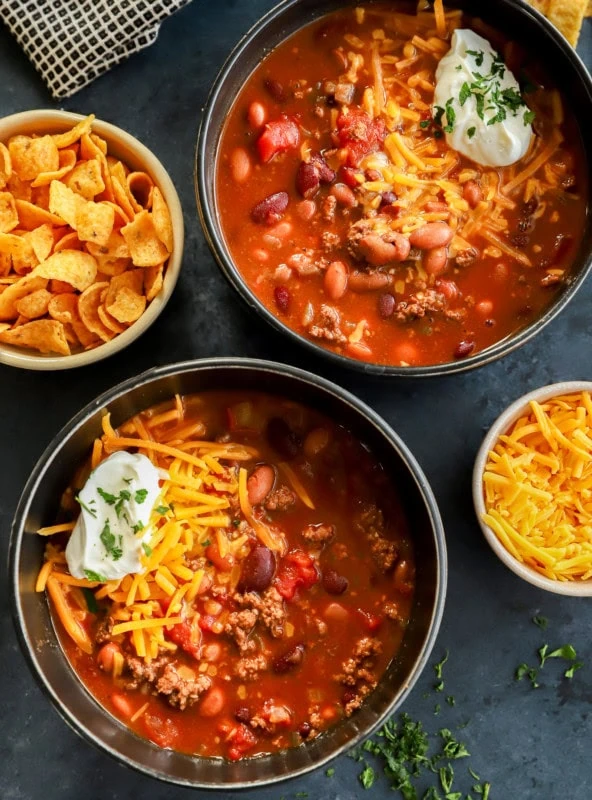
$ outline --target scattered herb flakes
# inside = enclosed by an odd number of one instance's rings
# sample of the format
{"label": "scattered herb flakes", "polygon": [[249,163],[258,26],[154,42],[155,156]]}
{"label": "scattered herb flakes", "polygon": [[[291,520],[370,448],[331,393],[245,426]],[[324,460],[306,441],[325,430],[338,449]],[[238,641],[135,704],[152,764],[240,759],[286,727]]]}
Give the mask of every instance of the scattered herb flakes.
{"label": "scattered herb flakes", "polygon": [[325,773],[328,778],[332,778],[335,774],[335,769],[333,768],[328,768]]}
{"label": "scattered herb flakes", "polygon": [[475,63],[477,67],[481,67],[483,63],[485,54],[484,51],[479,51],[467,50],[466,54],[475,57]]}
{"label": "scattered herb flakes", "polygon": [[439,715],[441,710],[441,704],[437,703],[434,707],[434,713],[435,715]]}
{"label": "scattered herb flakes", "polygon": [[584,666],[584,662],[574,662],[564,673],[564,677],[568,679],[573,678],[575,672]]}
{"label": "scattered herb flakes", "polygon": [[137,523],[132,526],[132,531],[133,529],[134,534],[136,534],[142,531],[145,527],[142,521],[138,521]]}
{"label": "scattered herb flakes", "polygon": [[481,780],[479,775],[473,770],[469,767],[468,766],[468,771],[471,776],[474,780],[478,782]]}
{"label": "scattered herb flakes", "polygon": [[144,552],[147,557],[151,556],[153,552],[152,548],[146,543],[142,543],[142,547]]}
{"label": "scattered herb flakes", "polygon": [[532,688],[539,688],[540,685],[537,681],[538,671],[535,667],[531,667],[525,663],[521,663],[517,668],[515,674],[515,678],[519,681],[527,677],[530,680]]}
{"label": "scattered herb flakes", "polygon": [[106,578],[95,572],[90,570],[84,570],[84,574],[87,580],[94,582],[104,583],[107,582]]}
{"label": "scattered herb flakes", "polygon": [[134,498],[136,503],[141,504],[145,501],[148,494],[148,490],[146,489],[140,489],[135,492],[135,496]]}
{"label": "scattered herb flakes", "polygon": [[540,666],[543,667],[546,661],[551,658],[560,658],[571,661],[575,660],[577,655],[576,651],[572,645],[568,644],[562,646],[549,653],[548,650],[548,644],[545,644],[537,651],[540,659]]}
{"label": "scattered herb flakes", "polygon": [[296,798],[308,798],[308,792],[304,791],[299,791],[301,792],[296,792],[295,795]]}
{"label": "scattered herb flakes", "polygon": [[425,129],[429,128],[431,123],[430,120],[425,119],[427,120],[422,120],[419,124],[420,128]]}
{"label": "scattered herb flakes", "polygon": [[112,494],[107,492],[100,487],[98,487],[97,492],[102,499],[109,505],[112,506],[116,503],[117,497]]}
{"label": "scattered herb flakes", "polygon": [[449,652],[446,648],[444,656],[441,660],[434,665],[434,671],[437,679],[442,679],[443,669],[444,666],[447,662],[449,658]]}
{"label": "scattered herb flakes", "polygon": [[532,618],[532,622],[536,625],[542,630],[546,630],[548,623],[548,619],[541,615],[536,615]]}
{"label": "scattered herb flakes", "polygon": [[449,706],[454,707],[455,705],[455,700],[454,696],[450,695],[449,694],[446,698],[446,701]]}
{"label": "scattered herb flakes", "polygon": [[453,767],[449,763],[443,767],[441,767],[438,771],[440,782],[442,788],[445,793],[449,793],[451,791],[454,778],[454,771]]}
{"label": "scattered herb flakes", "polygon": [[469,139],[473,139],[476,133],[476,127],[474,126],[470,126],[467,131],[467,135]]}
{"label": "scattered herb flakes", "polygon": [[170,506],[160,505],[155,509],[158,514],[163,515],[163,516],[167,514],[170,509]]}
{"label": "scattered herb flakes", "polygon": [[374,769],[369,765],[367,763],[365,767],[358,777],[364,789],[368,790],[372,787],[375,781],[375,774]]}
{"label": "scattered herb flakes", "polygon": [[442,692],[444,688],[444,681],[440,681],[434,685],[434,690],[437,692]]}
{"label": "scattered herb flakes", "polygon": [[491,783],[485,782],[482,784],[473,785],[472,790],[477,794],[482,796],[482,800],[488,800],[491,787]]}
{"label": "scattered herb flakes", "polygon": [[82,508],[94,518],[98,517],[96,509],[91,508],[83,502],[79,495],[76,495],[75,500]]}
{"label": "scattered herb flakes", "polygon": [[209,539],[207,539],[202,542],[201,543],[202,547],[204,547],[205,548],[210,546],[211,542]]}
{"label": "scattered herb flakes", "polygon": [[445,757],[449,759],[456,759],[470,756],[470,754],[466,747],[463,743],[456,739],[450,730],[445,728],[438,731],[443,743],[442,751]]}
{"label": "scattered herb flakes", "polygon": [[122,543],[122,536],[118,536],[118,545],[116,545],[117,538],[112,532],[110,528],[109,521],[107,520],[100,535],[100,540],[104,546],[107,554],[113,561],[117,561],[123,556]]}

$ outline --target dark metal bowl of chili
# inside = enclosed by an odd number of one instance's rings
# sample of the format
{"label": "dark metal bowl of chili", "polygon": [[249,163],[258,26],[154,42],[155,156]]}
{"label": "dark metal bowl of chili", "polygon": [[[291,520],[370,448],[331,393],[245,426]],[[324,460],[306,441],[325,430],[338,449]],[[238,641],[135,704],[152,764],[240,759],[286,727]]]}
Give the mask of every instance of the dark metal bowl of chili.
{"label": "dark metal bowl of chili", "polygon": [[[426,663],[438,632],[444,606],[447,575],[445,536],[435,499],[421,469],[402,441],[376,413],[343,389],[308,372],[269,362],[230,358],[189,362],[153,369],[110,390],[88,405],[55,437],[35,467],[20,500],[13,524],[9,556],[13,612],[20,641],[34,675],[65,721],[84,738],[128,766],[159,779],[187,786],[225,789],[262,785],[304,774],[347,750],[375,731],[406,698]],[[314,478],[314,458],[301,463],[293,437],[278,444],[281,432],[277,419],[267,427],[269,441],[260,455],[271,460],[274,446],[293,467],[278,467],[287,476],[301,475],[294,485],[302,495],[307,484],[320,513],[332,515],[348,534],[342,542],[337,533],[334,545],[320,542],[321,526],[309,526],[310,542],[290,529],[276,502],[268,518],[284,526],[292,549],[294,534],[299,550],[289,550],[290,565],[279,563],[276,583],[289,611],[297,653],[274,659],[272,672],[261,671],[256,681],[241,686],[245,704],[263,703],[279,691],[289,706],[273,737],[251,722],[249,708],[236,710],[236,678],[222,674],[224,657],[208,674],[220,693],[235,696],[230,707],[200,716],[201,703],[185,709],[185,701],[168,704],[147,683],[143,696],[135,684],[110,685],[110,676],[96,666],[103,663],[98,648],[81,653],[60,627],[54,608],[36,588],[44,550],[44,537],[34,535],[39,527],[56,519],[64,493],[102,433],[102,417],[108,411],[114,430],[134,416],[173,400],[167,419],[175,415],[175,395],[189,398],[186,408],[203,409],[210,433],[228,424],[240,442],[256,443],[245,425],[245,414],[266,415],[274,405],[304,421],[331,420],[337,444],[351,455],[333,462],[318,486]],[[401,607],[409,605],[407,622],[402,626],[387,595],[400,578],[394,549],[378,531],[390,515],[409,542],[408,558],[415,560],[412,595],[402,586]],[[338,688],[329,719],[321,701],[317,735],[302,723],[290,740],[283,736],[283,723],[309,705],[307,687],[327,688],[333,680]],[[364,492],[378,493],[385,521],[368,514],[359,533],[345,511],[341,524],[334,515],[350,494],[357,505]],[[320,614],[351,604],[353,616],[332,645],[330,617],[312,634],[310,624]],[[358,671],[345,670],[346,683],[338,687],[347,632],[364,642]],[[242,657],[229,629],[221,628],[216,650]],[[361,681],[375,668],[377,681],[362,691],[363,701],[346,710]],[[389,618],[354,611],[357,604],[378,602]],[[254,641],[280,649],[283,639],[272,639],[263,626]],[[192,662],[183,637],[174,635],[186,671]],[[300,531],[305,507],[296,505],[291,515]],[[321,582],[318,569],[303,551],[320,551]],[[328,441],[315,430],[313,453]],[[350,583],[327,568],[333,558]],[[307,573],[301,581],[296,573],[306,557]],[[142,729],[143,720],[160,723],[157,730]],[[132,639],[117,638],[122,648],[132,648]],[[141,711],[125,719],[126,705]],[[232,412],[225,423],[224,407],[230,400]],[[248,408],[243,398],[262,397]],[[205,637],[217,628],[209,625],[201,629]],[[368,648],[381,655],[374,665]],[[333,490],[343,500],[328,501]],[[294,495],[283,486],[278,496]],[[400,511],[391,516],[393,498]],[[213,599],[224,604],[222,590]],[[96,622],[82,623],[94,632]],[[86,614],[78,604],[78,620]],[[218,559],[209,546],[208,558]]]}
{"label": "dark metal bowl of chili", "polygon": [[[214,84],[202,118],[196,154],[195,179],[199,212],[206,237],[223,273],[248,306],[280,332],[339,365],[373,375],[418,377],[454,373],[489,363],[523,345],[556,316],[573,297],[591,268],[592,235],[586,213],[592,148],[576,122],[592,116],[592,80],[578,56],[550,23],[521,0],[451,2],[445,6],[447,32],[439,39],[431,5],[414,17],[417,3],[349,3],[342,0],[286,0],[263,17],[236,46]],[[533,145],[516,165],[497,169],[482,167],[446,145],[443,117],[431,109],[436,67],[448,48],[451,30],[460,24],[486,36],[519,81],[521,94],[511,96],[533,122]],[[377,112],[377,83],[384,95]],[[468,87],[459,108],[473,90]]]}

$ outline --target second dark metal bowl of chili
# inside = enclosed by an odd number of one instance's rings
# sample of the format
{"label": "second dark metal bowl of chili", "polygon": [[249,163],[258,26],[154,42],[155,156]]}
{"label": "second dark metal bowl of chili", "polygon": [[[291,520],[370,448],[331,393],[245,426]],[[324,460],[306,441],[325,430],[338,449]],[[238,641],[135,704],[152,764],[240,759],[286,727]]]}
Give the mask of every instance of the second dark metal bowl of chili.
{"label": "second dark metal bowl of chili", "polygon": [[[373,411],[348,392],[319,377],[295,368],[262,361],[231,358],[196,361],[156,368],[114,387],[87,406],[59,433],[38,462],[24,490],[13,523],[10,550],[10,574],[13,611],[19,639],[30,666],[41,687],[67,723],[86,740],[123,763],[155,778],[186,786],[224,789],[260,786],[307,773],[354,746],[377,729],[403,702],[426,664],[437,635],[444,607],[447,577],[445,536],[436,502],[422,470],[397,434]],[[84,462],[95,438],[101,434],[102,415],[108,411],[115,427],[129,417],[175,396],[207,392],[264,392],[272,396],[298,398],[300,403],[330,417],[336,424],[344,426],[379,461],[400,495],[416,558],[415,586],[412,612],[400,648],[372,693],[359,710],[310,742],[278,752],[237,761],[193,756],[158,746],[139,736],[100,706],[80,680],[61,649],[45,597],[34,589],[42,561],[44,541],[34,533],[48,520],[54,519],[64,490],[78,465]]]}
{"label": "second dark metal bowl of chili", "polygon": [[[443,363],[398,366],[353,358],[322,346],[291,328],[282,318],[267,307],[248,284],[234,260],[224,234],[217,190],[221,135],[236,98],[264,57],[288,37],[309,23],[337,9],[360,4],[343,0],[286,0],[273,9],[252,28],[235,47],[214,83],[202,118],[196,153],[195,180],[199,213],[208,243],[224,275],[249,307],[277,331],[337,365],[375,376],[418,377],[456,373],[487,364],[515,350],[541,331],[572,299],[588,274],[592,263],[592,233],[587,214],[581,241],[568,272],[549,303],[539,311],[528,306],[522,322],[518,321],[510,333],[479,350],[458,351]],[[518,36],[531,54],[544,54],[545,64],[553,64],[553,79],[580,121],[592,116],[592,81],[584,65],[569,44],[545,18],[521,0],[496,0],[484,5],[476,0],[454,0],[446,6],[480,17],[513,40]],[[583,185],[591,186],[592,145],[589,138],[580,137],[587,163],[576,166]]]}

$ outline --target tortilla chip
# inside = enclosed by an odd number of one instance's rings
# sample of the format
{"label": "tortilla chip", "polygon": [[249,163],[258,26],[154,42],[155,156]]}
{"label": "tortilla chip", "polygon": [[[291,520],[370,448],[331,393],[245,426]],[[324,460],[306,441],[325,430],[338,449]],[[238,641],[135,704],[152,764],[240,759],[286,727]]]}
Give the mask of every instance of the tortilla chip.
{"label": "tortilla chip", "polygon": [[50,135],[34,138],[28,136],[16,135],[9,140],[8,147],[11,157],[13,170],[22,181],[32,181],[41,173],[57,171],[59,167],[59,154],[58,149],[53,139]]}
{"label": "tortilla chip", "polygon": [[68,149],[59,152],[59,168],[51,172],[44,172],[40,173],[31,184],[32,188],[42,187],[51,183],[51,181],[60,179],[72,171],[76,163],[76,153],[72,150]]}
{"label": "tortilla chip", "polygon": [[47,280],[39,276],[30,274],[21,278],[15,283],[7,287],[0,295],[0,321],[16,319],[18,312],[16,308],[16,304],[20,299],[37,290],[46,288]]}
{"label": "tortilla chip", "polygon": [[106,157],[108,152],[108,146],[106,141],[101,137],[95,133],[91,133],[90,136],[91,139],[99,151],[100,150]]}
{"label": "tortilla chip", "polygon": [[162,264],[158,266],[146,268],[143,270],[144,276],[144,290],[148,303],[156,297],[163,287],[163,281],[164,265]]}
{"label": "tortilla chip", "polygon": [[576,47],[589,0],[550,0],[546,14],[548,18],[560,31],[572,46]]}
{"label": "tortilla chip", "polygon": [[76,250],[62,250],[52,255],[45,261],[36,267],[33,274],[49,279],[55,279],[64,281],[70,284],[77,290],[82,292],[92,285],[96,277],[97,271],[97,262],[90,254]]}
{"label": "tortilla chip", "polygon": [[8,192],[0,192],[0,231],[5,233],[9,232],[18,226],[19,222],[18,214],[13,196]]}
{"label": "tortilla chip", "polygon": [[6,186],[6,190],[10,192],[17,201],[20,200],[30,201],[32,196],[32,190],[29,182],[22,181],[14,171],[13,171],[11,176],[7,182]]}
{"label": "tortilla chip", "polygon": [[152,195],[154,183],[149,175],[144,172],[131,172],[127,177],[127,184],[130,194],[135,200],[139,207],[149,210],[152,205]]}
{"label": "tortilla chip", "polygon": [[146,307],[146,299],[144,295],[134,292],[131,288],[123,287],[117,294],[115,300],[111,303],[106,305],[107,311],[119,322],[131,324],[141,317]]}
{"label": "tortilla chip", "polygon": [[44,210],[49,211],[49,184],[45,184],[45,185],[33,188],[31,194],[31,203],[36,206]]}
{"label": "tortilla chip", "polygon": [[78,233],[78,238],[83,242],[92,242],[98,246],[106,245],[113,230],[114,220],[114,212],[109,204],[100,202],[86,201],[82,200],[77,212],[75,228]]}
{"label": "tortilla chip", "polygon": [[78,237],[76,231],[69,233],[59,239],[54,246],[54,252],[58,252],[66,249],[77,250],[83,249],[83,246]]}
{"label": "tortilla chip", "polygon": [[97,256],[98,271],[104,275],[110,277],[117,276],[129,269],[132,265],[130,258],[112,258],[108,256]]}
{"label": "tortilla chip", "polygon": [[11,271],[12,265],[12,258],[10,254],[6,253],[0,252],[0,278],[8,276]]}
{"label": "tortilla chip", "polygon": [[45,289],[39,289],[21,298],[14,304],[19,314],[29,319],[36,319],[45,315],[48,311],[49,302],[53,295]]}
{"label": "tortilla chip", "polygon": [[78,300],[78,310],[83,323],[89,331],[97,336],[104,341],[110,341],[116,334],[107,328],[102,322],[98,314],[98,309],[101,305],[103,292],[108,288],[108,283],[104,282],[100,282],[92,285],[81,294]]}
{"label": "tortilla chip", "polygon": [[168,258],[168,250],[158,237],[151,214],[145,210],[136,215],[133,221],[121,229],[121,233],[128,245],[134,265],[144,267],[158,266]]}
{"label": "tortilla chip", "polygon": [[49,257],[54,247],[54,236],[52,227],[47,224],[43,224],[26,235],[31,244],[33,250],[38,262],[43,262]]}
{"label": "tortilla chip", "polygon": [[165,246],[170,254],[173,250],[173,227],[169,209],[159,188],[155,186],[153,190],[152,205],[152,216],[155,229],[160,240]]}
{"label": "tortilla chip", "polygon": [[49,209],[51,213],[56,215],[73,228],[76,229],[76,218],[79,209],[84,200],[61,181],[53,180],[50,185],[50,190]]}
{"label": "tortilla chip", "polygon": [[0,143],[0,189],[3,189],[12,175],[12,162],[8,148],[2,143]]}
{"label": "tortilla chip", "polygon": [[113,231],[105,244],[99,245],[89,241],[87,244],[88,251],[95,257],[108,257],[114,259],[130,258],[130,252],[127,243],[119,231]]}
{"label": "tortilla chip", "polygon": [[142,294],[143,282],[143,270],[139,269],[125,271],[126,272],[111,279],[105,300],[105,306],[108,308],[110,304],[114,301],[118,293],[124,288],[130,289],[137,294]]}
{"label": "tortilla chip", "polygon": [[69,188],[87,200],[92,200],[105,190],[105,183],[102,176],[100,162],[94,158],[93,159],[79,162],[66,180],[65,183]]}
{"label": "tortilla chip", "polygon": [[87,135],[90,131],[95,118],[95,114],[91,114],[81,121],[75,126],[69,130],[61,134],[57,134],[52,137],[55,144],[58,149],[66,148],[79,141],[83,135]]}
{"label": "tortilla chip", "polygon": [[124,332],[128,326],[119,322],[113,317],[111,315],[104,306],[98,306],[98,315],[105,327],[117,334]]}
{"label": "tortilla chip", "polygon": [[129,217],[122,208],[115,203],[104,200],[102,201],[105,202],[113,208],[115,216],[114,225],[114,229],[118,230],[125,225],[126,225],[133,219],[133,215]]}
{"label": "tortilla chip", "polygon": [[79,341],[85,349],[93,346],[99,343],[98,337],[85,326],[80,316],[78,304],[78,296],[70,292],[54,295],[50,300],[48,306],[48,311],[51,317],[61,322],[66,325],[71,325]]}
{"label": "tortilla chip", "polygon": [[63,326],[60,322],[53,320],[36,320],[21,325],[17,327],[0,333],[0,342],[11,345],[34,349],[44,353],[56,353],[60,355],[70,355],[71,351],[66,338]]}
{"label": "tortilla chip", "polygon": [[67,223],[58,216],[42,208],[37,207],[27,200],[20,199],[16,199],[15,202],[19,218],[19,223],[20,227],[26,230],[32,230],[46,223],[55,226],[63,226]]}

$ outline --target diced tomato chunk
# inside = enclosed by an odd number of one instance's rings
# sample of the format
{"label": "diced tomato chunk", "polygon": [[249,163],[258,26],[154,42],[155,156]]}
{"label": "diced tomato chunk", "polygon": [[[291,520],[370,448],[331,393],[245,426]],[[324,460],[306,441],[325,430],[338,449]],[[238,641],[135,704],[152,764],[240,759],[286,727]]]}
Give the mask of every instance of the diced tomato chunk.
{"label": "diced tomato chunk", "polygon": [[305,552],[301,550],[292,550],[281,560],[275,582],[276,589],[284,599],[290,601],[294,599],[296,593],[299,588],[308,589],[318,581],[319,575],[314,560]]}
{"label": "diced tomato chunk", "polygon": [[363,157],[369,153],[378,150],[383,141],[386,133],[385,123],[381,118],[371,119],[367,113],[359,109],[349,109],[347,114],[341,113],[337,119],[338,135],[338,140],[341,147],[348,150],[347,166],[356,167]]}
{"label": "diced tomato chunk", "polygon": [[[190,624],[186,619],[184,621],[175,625],[171,628],[165,628],[165,636],[180,647],[186,652],[195,658],[199,660],[200,651],[201,635]],[[200,618],[200,627],[203,618]]]}
{"label": "diced tomato chunk", "polygon": [[206,558],[219,570],[223,572],[229,572],[232,568],[235,562],[234,556],[230,553],[223,557],[221,555],[217,543],[214,542],[206,548],[205,553]]}
{"label": "diced tomato chunk", "polygon": [[383,618],[371,612],[360,609],[356,609],[363,625],[369,632],[374,633],[382,626]]}
{"label": "diced tomato chunk", "polygon": [[200,628],[205,631],[212,631],[212,626],[216,620],[216,617],[208,614],[201,615],[198,623]]}
{"label": "diced tomato chunk", "polygon": [[151,714],[144,714],[142,718],[142,723],[148,738],[161,747],[166,748],[173,748],[179,736],[179,730],[173,721],[169,718],[164,718]]}
{"label": "diced tomato chunk", "polygon": [[257,743],[257,738],[250,728],[241,723],[231,731],[228,737],[228,741],[230,745],[228,752],[228,758],[231,760],[239,760],[243,755],[254,747]]}
{"label": "diced tomato chunk", "polygon": [[275,155],[298,147],[300,142],[300,135],[298,126],[294,120],[283,114],[280,118],[271,121],[266,124],[263,131],[257,141],[257,149],[261,160],[265,163],[269,162]]}

